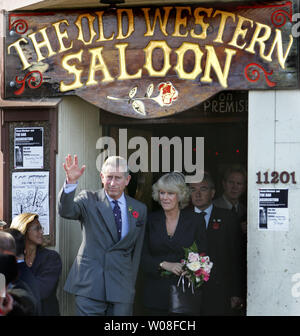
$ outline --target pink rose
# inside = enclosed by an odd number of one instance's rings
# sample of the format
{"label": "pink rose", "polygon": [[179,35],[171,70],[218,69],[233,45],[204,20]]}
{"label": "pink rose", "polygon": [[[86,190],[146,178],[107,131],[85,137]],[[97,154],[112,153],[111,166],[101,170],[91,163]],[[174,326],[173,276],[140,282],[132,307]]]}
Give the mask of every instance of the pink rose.
{"label": "pink rose", "polygon": [[195,262],[199,261],[199,257],[198,253],[191,252],[188,254],[188,258],[189,262]]}
{"label": "pink rose", "polygon": [[204,281],[208,281],[209,280],[210,274],[204,271],[203,272],[204,278],[203,279]]}

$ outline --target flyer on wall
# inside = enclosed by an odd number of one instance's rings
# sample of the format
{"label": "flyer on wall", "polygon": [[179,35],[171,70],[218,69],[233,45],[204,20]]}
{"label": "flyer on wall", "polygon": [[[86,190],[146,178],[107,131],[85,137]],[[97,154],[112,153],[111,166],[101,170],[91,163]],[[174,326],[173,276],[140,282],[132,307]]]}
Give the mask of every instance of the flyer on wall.
{"label": "flyer on wall", "polygon": [[43,169],[43,161],[44,157],[43,152],[43,139],[44,127],[24,127],[20,128],[15,128],[14,135],[14,169]]}
{"label": "flyer on wall", "polygon": [[288,199],[288,189],[259,189],[259,223],[258,227],[260,230],[279,231],[289,231],[289,222]]}
{"label": "flyer on wall", "polygon": [[35,172],[12,172],[12,218],[20,214],[25,212],[36,213],[39,215],[39,220],[44,230],[44,235],[49,235],[49,171],[37,171]]}

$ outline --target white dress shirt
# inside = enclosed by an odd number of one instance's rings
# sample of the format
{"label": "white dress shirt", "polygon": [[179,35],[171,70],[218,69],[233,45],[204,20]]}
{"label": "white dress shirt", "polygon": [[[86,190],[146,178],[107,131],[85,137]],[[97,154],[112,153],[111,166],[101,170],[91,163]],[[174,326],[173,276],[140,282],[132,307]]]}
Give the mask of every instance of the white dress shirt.
{"label": "white dress shirt", "polygon": [[200,213],[204,212],[207,214],[204,217],[206,224],[206,229],[207,229],[211,214],[213,208],[213,204],[211,204],[207,209],[203,210],[200,209],[195,206],[194,209],[194,210],[196,213]]}

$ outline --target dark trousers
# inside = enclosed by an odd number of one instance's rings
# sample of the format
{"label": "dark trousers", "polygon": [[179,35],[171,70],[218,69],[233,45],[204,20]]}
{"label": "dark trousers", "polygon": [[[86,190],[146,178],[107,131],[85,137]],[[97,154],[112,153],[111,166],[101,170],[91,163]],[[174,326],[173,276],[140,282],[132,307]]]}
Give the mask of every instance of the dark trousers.
{"label": "dark trousers", "polygon": [[132,316],[132,304],[127,303],[109,302],[100,301],[85,297],[76,295],[75,297],[76,309],[76,315],[79,316]]}

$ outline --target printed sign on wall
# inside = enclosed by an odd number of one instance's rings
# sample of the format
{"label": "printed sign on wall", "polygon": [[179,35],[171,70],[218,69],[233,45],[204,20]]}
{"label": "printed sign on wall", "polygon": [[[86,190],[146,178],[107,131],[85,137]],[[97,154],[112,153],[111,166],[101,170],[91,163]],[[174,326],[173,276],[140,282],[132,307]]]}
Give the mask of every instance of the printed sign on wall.
{"label": "printed sign on wall", "polygon": [[43,169],[44,165],[44,161],[43,134],[43,127],[27,127],[23,128],[15,128],[14,139],[15,156],[14,157],[14,169]]}
{"label": "printed sign on wall", "polygon": [[259,189],[259,229],[263,230],[276,231],[289,231],[289,221],[288,198],[288,189]]}

